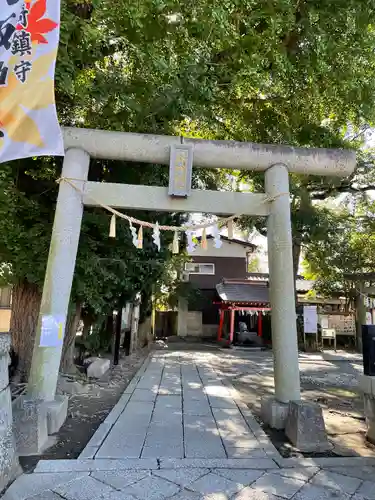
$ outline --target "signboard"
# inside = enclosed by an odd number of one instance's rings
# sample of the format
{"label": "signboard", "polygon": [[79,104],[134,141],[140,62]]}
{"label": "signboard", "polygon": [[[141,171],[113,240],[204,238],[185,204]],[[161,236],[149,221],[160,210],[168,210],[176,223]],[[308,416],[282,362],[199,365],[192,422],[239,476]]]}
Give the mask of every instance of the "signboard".
{"label": "signboard", "polygon": [[62,156],[64,152],[62,136],[56,114],[54,94],[54,75],[59,36],[60,14],[60,0],[0,0],[0,162],[41,155],[57,155]]}
{"label": "signboard", "polygon": [[39,345],[42,347],[55,347],[63,345],[64,327],[64,316],[58,316],[46,315],[42,317],[42,323],[40,343]]}
{"label": "signboard", "polygon": [[313,305],[314,306],[304,306],[303,310],[304,322],[304,331],[305,333],[309,333],[316,334],[317,332],[318,317],[317,312],[317,307]]}
{"label": "signboard", "polygon": [[322,330],[322,338],[327,339],[333,339],[336,337],[336,333],[335,329],[331,329],[325,328],[323,329]]}
{"label": "signboard", "polygon": [[336,335],[356,336],[356,330],[355,319],[353,316],[335,315],[329,315],[329,328],[334,328],[336,331]]}
{"label": "signboard", "polygon": [[193,160],[193,150],[191,145],[177,145],[171,146],[170,155],[169,184],[169,188],[168,195],[176,197],[186,197],[190,195],[191,191],[192,170]]}
{"label": "signboard", "polygon": [[320,321],[322,330],[323,329],[328,329],[329,327],[329,323],[328,316],[321,316],[321,320]]}

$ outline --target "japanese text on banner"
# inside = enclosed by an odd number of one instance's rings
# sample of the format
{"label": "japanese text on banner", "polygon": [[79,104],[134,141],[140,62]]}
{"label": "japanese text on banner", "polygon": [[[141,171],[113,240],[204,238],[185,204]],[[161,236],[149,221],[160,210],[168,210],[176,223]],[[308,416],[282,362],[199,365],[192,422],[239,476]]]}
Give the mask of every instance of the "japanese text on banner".
{"label": "japanese text on banner", "polygon": [[62,135],[56,116],[54,93],[54,72],[59,38],[60,6],[59,0],[0,0],[0,162],[41,155],[64,155]]}

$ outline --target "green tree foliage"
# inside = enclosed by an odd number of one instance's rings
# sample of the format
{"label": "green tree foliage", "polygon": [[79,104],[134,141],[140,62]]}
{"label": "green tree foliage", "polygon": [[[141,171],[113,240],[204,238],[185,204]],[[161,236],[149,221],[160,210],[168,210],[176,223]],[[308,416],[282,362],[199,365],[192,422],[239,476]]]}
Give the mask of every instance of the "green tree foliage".
{"label": "green tree foliage", "polygon": [[[270,2],[255,0],[203,0],[198,2],[170,0],[62,0],[61,38],[56,71],[56,102],[61,125],[150,133],[181,134],[198,137],[325,147],[348,146],[347,124],[358,137],[351,144],[357,145],[366,126],[373,123],[375,90],[373,46],[374,42],[375,0],[318,0],[277,0]],[[41,285],[45,268],[56,195],[55,181],[61,172],[61,160],[37,158],[1,165],[0,178],[0,260],[12,265],[12,279],[24,289],[27,283]],[[167,255],[164,250],[160,255],[147,242],[144,252],[136,252],[130,243],[128,230],[122,224],[117,242],[108,239],[108,215],[97,209],[87,210],[84,218],[73,296],[87,305],[95,314],[113,306],[113,300],[143,286],[147,293],[149,284],[158,279]],[[344,185],[331,180],[293,178],[292,191],[296,199],[295,224],[296,246],[301,235],[309,235],[314,220],[312,199],[334,193]],[[90,175],[93,180],[155,184],[166,184],[166,172],[161,167],[129,166],[117,162],[93,162]],[[194,180],[196,186],[212,188],[226,181],[225,174],[199,171]],[[243,178],[257,190],[263,184],[257,176],[248,175]],[[23,337],[33,335],[30,323],[21,327]],[[365,174],[374,161],[368,157],[362,164]]]}
{"label": "green tree foliage", "polygon": [[344,210],[326,212],[325,231],[320,237],[313,240],[305,246],[305,257],[306,277],[316,280],[315,289],[321,294],[327,296],[338,295],[347,296],[349,305],[353,305],[357,294],[355,280],[348,281],[345,277],[346,274],[373,272],[375,264],[375,205],[373,202],[359,205],[353,215]]}

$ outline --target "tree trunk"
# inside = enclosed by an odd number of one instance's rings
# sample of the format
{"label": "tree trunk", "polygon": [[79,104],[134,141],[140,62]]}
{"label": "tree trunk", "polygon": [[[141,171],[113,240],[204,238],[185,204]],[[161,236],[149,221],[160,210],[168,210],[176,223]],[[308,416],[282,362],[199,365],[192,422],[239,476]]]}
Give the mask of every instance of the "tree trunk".
{"label": "tree trunk", "polygon": [[62,355],[60,366],[60,371],[64,373],[71,373],[75,371],[74,358],[74,353],[76,334],[81,316],[81,312],[82,308],[81,304],[74,304],[70,310],[68,316],[65,331],[64,341]]}
{"label": "tree trunk", "polygon": [[12,340],[12,344],[15,354],[18,358],[18,363],[17,370],[19,373],[22,381],[27,381],[29,374],[32,358],[42,293],[40,288],[37,285],[30,283],[26,280],[22,280],[13,286],[12,295],[12,305],[10,325],[10,332]]}
{"label": "tree trunk", "polygon": [[91,320],[87,319],[84,322],[82,334],[83,339],[87,339],[90,333],[91,328],[93,323],[92,322]]}

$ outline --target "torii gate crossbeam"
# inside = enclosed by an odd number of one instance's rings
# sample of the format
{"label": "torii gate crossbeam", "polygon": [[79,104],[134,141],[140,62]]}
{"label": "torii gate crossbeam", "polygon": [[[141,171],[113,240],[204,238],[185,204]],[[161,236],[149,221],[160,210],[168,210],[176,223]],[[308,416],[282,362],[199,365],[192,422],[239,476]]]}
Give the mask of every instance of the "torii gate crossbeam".
{"label": "torii gate crossbeam", "polygon": [[[75,185],[84,191],[84,196],[65,181],[60,184],[50,248],[28,389],[28,393],[32,398],[53,401],[55,396],[62,346],[50,347],[40,347],[42,317],[56,317],[65,324],[73,277],[84,204],[93,205],[92,197],[104,204],[124,208],[194,212],[199,211],[221,214],[243,213],[268,216],[268,243],[274,362],[275,398],[282,403],[300,399],[300,390],[295,305],[288,173],[345,177],[353,171],[355,166],[355,155],[352,151],[342,150],[313,149],[263,145],[225,141],[208,141],[171,137],[68,128],[64,130],[66,154],[63,165],[62,177],[74,180]],[[194,167],[226,168],[265,171],[265,194],[229,193],[194,190],[188,200],[174,200],[168,196],[166,188],[154,187],[118,185],[87,182],[90,157],[165,164],[169,163],[170,146],[181,143],[193,145]]]}

